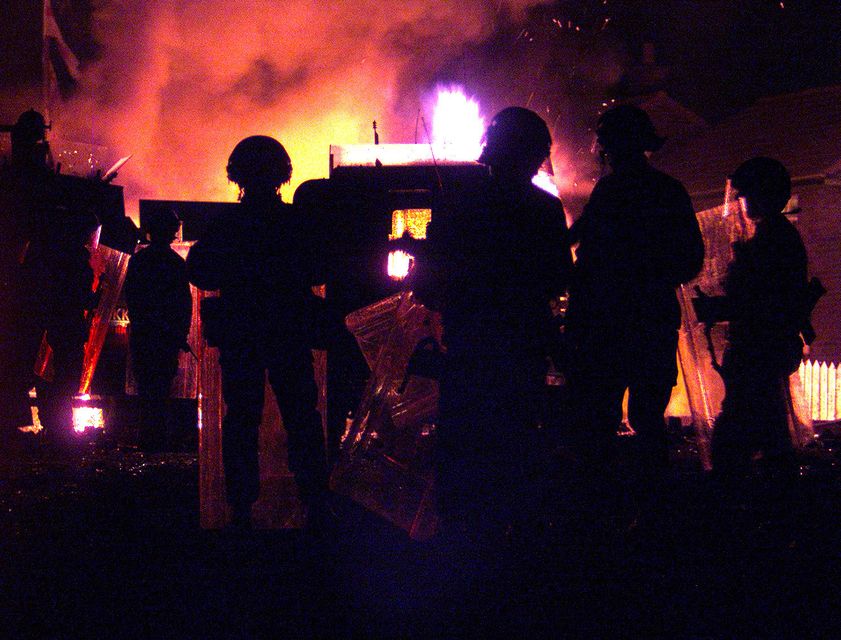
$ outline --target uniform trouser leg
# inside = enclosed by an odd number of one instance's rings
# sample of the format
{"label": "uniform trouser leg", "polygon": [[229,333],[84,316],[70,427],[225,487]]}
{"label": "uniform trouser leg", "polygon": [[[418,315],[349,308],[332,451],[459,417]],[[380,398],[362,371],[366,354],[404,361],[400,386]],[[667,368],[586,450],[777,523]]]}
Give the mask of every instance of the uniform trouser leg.
{"label": "uniform trouser leg", "polygon": [[497,534],[513,521],[524,519],[539,500],[536,495],[539,477],[534,428],[543,380],[543,359],[523,356],[520,342],[506,343],[506,334],[479,335],[458,335],[458,341],[451,338],[447,361],[440,380],[439,423],[435,451],[436,484],[440,509],[444,520],[456,527],[465,527],[481,536]]}
{"label": "uniform trouser leg", "polygon": [[722,404],[722,411],[717,419],[712,443],[713,465],[717,471],[745,474],[752,467],[752,456],[761,451],[769,464],[778,466],[783,472],[794,472],[795,463],[794,450],[788,426],[788,375],[782,372],[775,372],[772,366],[760,364],[752,353],[746,354],[730,348],[724,355],[725,397]]}
{"label": "uniform trouser leg", "polygon": [[788,426],[787,375],[773,376],[761,370],[754,370],[748,367],[737,368],[731,361],[726,380],[726,392],[721,413],[717,420],[713,438],[713,466],[718,471],[743,474],[749,471],[753,455],[761,451],[770,465],[775,466],[781,471],[790,473],[794,471],[795,463],[794,450]]}
{"label": "uniform trouser leg", "polygon": [[760,413],[765,430],[760,441],[761,448],[769,464],[786,466],[794,464],[794,446],[789,428],[788,408],[789,402],[788,376],[782,374],[775,378],[768,380],[765,387],[767,395],[759,397],[765,401],[761,403],[766,409],[765,414]]}
{"label": "uniform trouser leg", "polygon": [[642,472],[647,475],[660,473],[668,469],[668,445],[665,430],[664,416],[671,394],[672,386],[670,382],[653,383],[633,383],[628,390],[628,419],[636,434],[638,459]]}
{"label": "uniform trouser leg", "polygon": [[634,383],[628,389],[628,419],[635,432],[633,447],[632,474],[630,479],[633,484],[630,493],[635,500],[637,507],[647,513],[653,513],[660,509],[665,498],[666,482],[666,474],[669,468],[669,452],[665,426],[664,414],[669,402],[672,386],[671,382],[667,380],[658,382]]}
{"label": "uniform trouser leg", "polygon": [[302,500],[308,502],[323,495],[327,491],[328,478],[324,436],[321,417],[317,410],[318,393],[314,378],[311,352],[306,348],[297,353],[291,349],[280,359],[269,366],[269,380],[276,397],[287,435],[288,461],[289,467],[294,475]]}
{"label": "uniform trouser leg", "polygon": [[139,399],[141,414],[141,424],[142,432],[140,436],[140,441],[142,448],[150,450],[163,450],[166,446],[167,435],[166,422],[168,393],[169,387],[163,385],[160,380],[139,383]]}
{"label": "uniform trouser leg", "polygon": [[44,428],[51,437],[66,439],[72,437],[73,423],[73,412],[72,405],[74,396],[78,393],[84,361],[84,345],[63,345],[58,343],[53,346],[54,377],[52,382],[38,383],[37,390],[39,405],[39,418]]}
{"label": "uniform trouser leg", "polygon": [[616,434],[622,419],[622,411],[621,404],[625,389],[624,383],[619,380],[602,379],[597,372],[595,375],[575,376],[570,379],[569,389],[572,412],[572,437],[575,450],[586,466],[606,468],[612,467],[616,453]]}
{"label": "uniform trouser leg", "polygon": [[356,411],[364,391],[370,373],[355,339],[344,329],[343,334],[338,336],[336,344],[327,352],[326,383],[328,391],[327,398],[327,449],[329,464],[335,465],[339,457],[341,438],[345,430],[348,413]]}
{"label": "uniform trouser leg", "polygon": [[166,428],[167,402],[172,381],[178,369],[178,354],[165,349],[160,345],[150,344],[134,344],[132,350],[135,375],[137,379],[142,421],[141,445],[152,450],[165,448],[167,437]]}
{"label": "uniform trouser leg", "polygon": [[243,509],[254,503],[259,494],[258,434],[263,412],[265,370],[261,363],[247,353],[223,352],[220,359],[222,374],[222,384],[223,398],[227,407],[222,426],[222,450],[228,503],[236,508]]}
{"label": "uniform trouser leg", "polygon": [[13,432],[19,427],[32,425],[29,392],[35,382],[33,370],[41,334],[33,331],[30,327],[22,327],[18,324],[4,325],[0,327],[0,431]]}

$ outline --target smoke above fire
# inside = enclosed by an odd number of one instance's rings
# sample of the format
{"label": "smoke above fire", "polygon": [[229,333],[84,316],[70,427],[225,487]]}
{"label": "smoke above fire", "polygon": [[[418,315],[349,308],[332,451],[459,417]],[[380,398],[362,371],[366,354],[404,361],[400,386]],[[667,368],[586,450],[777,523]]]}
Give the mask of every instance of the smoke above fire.
{"label": "smoke above fire", "polygon": [[137,198],[232,200],[237,192],[225,177],[226,158],[236,143],[249,134],[273,135],[287,147],[294,164],[292,184],[283,190],[287,200],[300,182],[328,175],[329,145],[373,142],[372,121],[376,120],[382,142],[425,142],[425,132],[417,127],[420,117],[432,121],[431,96],[459,59],[468,92],[492,96],[487,107],[505,106],[505,64],[496,63],[491,72],[472,62],[501,31],[516,34],[528,10],[542,3],[534,0],[411,0],[397,3],[363,0],[329,3],[259,0],[106,0],[98,5],[92,20],[101,55],[84,65],[78,93],[53,116],[60,137],[106,146],[113,158],[134,154],[116,181],[125,186],[128,211],[135,212]]}

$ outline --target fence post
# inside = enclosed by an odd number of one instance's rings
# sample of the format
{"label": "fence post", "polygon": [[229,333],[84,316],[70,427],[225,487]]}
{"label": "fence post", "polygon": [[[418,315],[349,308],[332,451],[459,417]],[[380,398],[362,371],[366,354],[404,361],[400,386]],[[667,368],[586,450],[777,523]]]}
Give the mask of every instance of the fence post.
{"label": "fence post", "polygon": [[825,361],[820,364],[819,381],[820,388],[819,409],[819,419],[823,421],[827,421],[828,405],[827,407],[828,393],[828,367]]}

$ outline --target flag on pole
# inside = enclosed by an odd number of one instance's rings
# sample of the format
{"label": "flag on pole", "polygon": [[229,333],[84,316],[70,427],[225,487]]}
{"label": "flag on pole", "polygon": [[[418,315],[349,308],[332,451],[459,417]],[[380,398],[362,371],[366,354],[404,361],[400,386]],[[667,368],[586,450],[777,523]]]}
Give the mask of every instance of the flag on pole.
{"label": "flag on pole", "polygon": [[65,41],[52,9],[52,0],[44,0],[43,9],[43,45],[42,54],[44,105],[45,115],[48,115],[51,107],[69,96],[76,84],[80,71],[80,65],[79,60]]}

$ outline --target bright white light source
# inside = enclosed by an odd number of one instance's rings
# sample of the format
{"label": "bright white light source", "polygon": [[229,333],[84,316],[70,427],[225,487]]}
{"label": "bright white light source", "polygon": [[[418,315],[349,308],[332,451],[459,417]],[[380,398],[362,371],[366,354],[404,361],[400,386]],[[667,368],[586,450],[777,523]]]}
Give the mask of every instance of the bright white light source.
{"label": "bright white light source", "polygon": [[409,272],[414,261],[414,256],[401,250],[395,250],[388,253],[387,272],[390,278],[397,281],[405,279]]}
{"label": "bright white light source", "polygon": [[551,175],[541,169],[532,179],[532,183],[536,186],[544,190],[554,196],[559,198],[559,191]]}
{"label": "bright white light source", "polygon": [[[82,394],[74,397],[72,411],[73,428],[74,432],[81,434],[90,429],[104,429],[105,425],[103,411],[101,407],[92,406],[89,404],[93,398],[88,394]],[[32,405],[31,410],[33,421],[33,425],[20,429],[23,431],[29,431],[33,433],[39,433],[43,428],[40,419],[37,405]],[[33,400],[36,396],[34,389],[28,394]]]}
{"label": "bright white light source", "polygon": [[73,407],[73,428],[76,433],[83,433],[89,429],[104,429],[104,420],[102,408],[97,407],[85,406]]}
{"label": "bright white light source", "polygon": [[466,96],[460,88],[454,88],[450,90],[439,90],[433,113],[432,143],[443,148],[445,157],[451,159],[476,160],[480,154],[485,126],[484,121],[480,114],[478,102]]}
{"label": "bright white light source", "polygon": [[88,394],[82,394],[74,397],[73,416],[73,428],[76,433],[83,433],[89,429],[104,429],[104,422],[103,411],[101,407],[90,406],[91,396]]}

